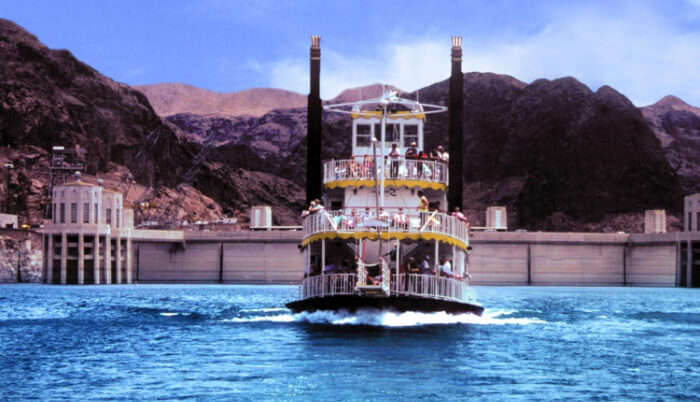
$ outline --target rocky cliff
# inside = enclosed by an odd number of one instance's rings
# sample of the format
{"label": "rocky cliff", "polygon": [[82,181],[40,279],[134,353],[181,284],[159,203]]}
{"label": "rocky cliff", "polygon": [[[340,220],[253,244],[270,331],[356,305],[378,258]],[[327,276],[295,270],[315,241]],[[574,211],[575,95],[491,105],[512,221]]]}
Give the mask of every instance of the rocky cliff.
{"label": "rocky cliff", "polygon": [[[163,120],[155,113],[148,100],[142,93],[126,85],[111,80],[75,58],[68,50],[50,50],[35,37],[10,21],[0,19],[0,105],[0,162],[12,161],[16,168],[10,176],[10,211],[28,217],[31,224],[40,223],[41,205],[47,201],[48,159],[51,146],[61,145],[76,151],[77,157],[86,164],[87,177],[108,176],[117,172],[130,173],[144,189],[142,201],[151,201],[160,208],[158,215],[161,220],[175,224],[183,214],[181,205],[197,206],[207,204],[198,200],[211,195],[217,207],[183,212],[192,219],[217,219],[217,211],[233,213],[237,211],[244,220],[251,203],[273,203],[280,195],[267,193],[272,185],[290,189],[285,195],[291,198],[281,208],[282,223],[291,223],[288,217],[296,214],[300,199],[294,199],[298,187],[282,178],[265,176],[243,188],[229,177],[245,168],[254,167],[244,153],[219,151],[210,159],[208,147],[190,139],[171,124]],[[179,193],[181,197],[169,197],[164,189],[174,189],[181,184],[190,185],[191,191]],[[5,181],[1,181],[1,194],[6,194]],[[191,194],[192,200],[183,199],[183,194]]]}
{"label": "rocky cliff", "polygon": [[[144,94],[103,76],[64,50],[49,50],[33,36],[9,21],[0,20],[0,145],[0,161],[11,161],[20,167],[11,176],[11,207],[18,213],[36,216],[45,197],[48,149],[57,143],[75,149],[87,164],[88,177],[108,177],[119,187],[121,178],[131,172],[138,183],[129,197],[131,201],[149,200],[158,211],[140,211],[145,218],[155,216],[168,221],[212,219],[225,214],[244,218],[248,207],[257,204],[272,204],[277,224],[295,224],[304,199],[306,112],[304,107],[280,109],[288,100],[258,110],[261,116],[241,115],[243,108],[223,109],[217,95],[196,105],[200,90],[182,85],[160,87],[153,96],[153,87],[144,88],[162,113],[170,116],[158,116]],[[698,133],[698,110],[670,97],[640,111],[627,98],[608,86],[593,91],[575,79],[539,80],[527,84],[508,76],[486,73],[467,73],[464,82],[464,108],[465,208],[474,223],[482,223],[485,206],[499,204],[509,206],[511,227],[557,230],[638,230],[625,218],[654,207],[678,212],[683,192],[696,191],[700,182],[696,152]],[[350,156],[349,120],[345,116],[323,113],[323,159]],[[447,142],[447,114],[428,117],[425,146],[429,149]],[[447,104],[448,82],[442,81],[420,90],[420,99],[430,103]],[[376,96],[381,92],[381,84],[343,92],[334,101]],[[412,99],[417,93],[403,95]],[[293,103],[300,98],[290,95]]]}
{"label": "rocky cliff", "polygon": [[[538,80],[528,85],[512,77],[487,73],[467,73],[464,82],[465,108],[464,112],[465,208],[475,222],[483,222],[483,211],[488,205],[502,204],[508,206],[513,226],[533,229],[590,230],[597,227],[607,230],[639,230],[639,226],[631,227],[631,220],[621,217],[652,208],[663,208],[673,212],[679,209],[683,191],[676,174],[665,157],[664,148],[640,111],[626,97],[606,85],[594,92],[572,77],[553,80]],[[305,114],[303,109],[279,110],[259,118],[242,117],[227,119],[193,115],[169,117],[169,121],[184,131],[203,138],[213,138],[217,144],[243,144],[261,158],[258,169],[285,177],[302,186],[304,178],[305,132]],[[350,155],[349,120],[339,115],[324,113],[323,134],[323,159]],[[447,114],[431,116],[427,122],[426,149],[447,143]],[[448,82],[444,81],[419,90],[420,98],[428,103],[447,104]],[[346,97],[366,92],[357,90],[347,91]],[[273,122],[274,132],[264,129]],[[412,93],[404,96],[414,97],[418,94]]]}
{"label": "rocky cliff", "polygon": [[666,96],[655,104],[640,108],[642,113],[662,145],[665,155],[671,166],[678,174],[684,193],[688,194],[700,192],[700,108],[691,106],[675,96]]}

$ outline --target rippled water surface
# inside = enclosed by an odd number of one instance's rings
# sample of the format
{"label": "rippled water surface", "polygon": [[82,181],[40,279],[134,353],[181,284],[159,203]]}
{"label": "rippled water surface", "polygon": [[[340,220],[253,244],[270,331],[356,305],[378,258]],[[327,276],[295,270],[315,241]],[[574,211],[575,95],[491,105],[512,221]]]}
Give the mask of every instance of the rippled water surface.
{"label": "rippled water surface", "polygon": [[69,287],[30,285],[4,285],[0,287],[0,400],[42,399],[47,400],[105,399],[262,400],[565,400],[677,400],[697,398],[700,393],[700,294],[698,290],[627,288],[476,287],[476,294],[487,309],[483,317],[366,311],[355,315],[322,313],[292,315],[283,305],[296,296],[296,286],[99,286]]}

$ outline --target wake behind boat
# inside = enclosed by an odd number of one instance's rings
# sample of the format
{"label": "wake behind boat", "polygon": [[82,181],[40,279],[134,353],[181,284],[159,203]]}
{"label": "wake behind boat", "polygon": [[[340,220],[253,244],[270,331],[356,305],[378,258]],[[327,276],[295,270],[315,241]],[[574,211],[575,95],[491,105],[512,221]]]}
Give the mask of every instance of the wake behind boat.
{"label": "wake behind boat", "polygon": [[324,106],[325,111],[346,114],[352,119],[352,154],[342,159],[333,159],[322,163],[322,195],[314,197],[314,178],[312,171],[316,159],[320,163],[320,134],[320,122],[312,121],[320,116],[320,103],[315,100],[318,90],[318,63],[320,59],[320,38],[312,37],[311,59],[312,87],[309,99],[309,154],[307,195],[311,203],[303,222],[304,236],[301,246],[304,253],[305,271],[298,300],[286,304],[291,311],[340,310],[354,311],[365,308],[403,311],[460,313],[469,312],[480,315],[484,308],[478,304],[469,285],[468,262],[469,248],[469,225],[457,206],[452,214],[448,213],[449,155],[440,145],[431,153],[425,152],[424,127],[425,115],[447,111],[447,107],[401,98],[394,91],[387,91],[379,98]]}

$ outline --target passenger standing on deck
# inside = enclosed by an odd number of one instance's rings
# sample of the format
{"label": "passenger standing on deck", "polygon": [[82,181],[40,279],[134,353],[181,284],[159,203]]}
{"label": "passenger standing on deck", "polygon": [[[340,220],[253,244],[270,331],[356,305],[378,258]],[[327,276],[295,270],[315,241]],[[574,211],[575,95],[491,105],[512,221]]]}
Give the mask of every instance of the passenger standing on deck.
{"label": "passenger standing on deck", "polygon": [[429,159],[429,155],[425,152],[421,151],[418,156],[417,165],[417,175],[418,177],[422,177],[423,173],[423,161]]}
{"label": "passenger standing on deck", "polygon": [[427,198],[422,191],[418,191],[417,196],[419,197],[419,201],[418,210],[420,216],[421,222],[421,227],[424,225],[427,218],[428,209],[429,207],[429,202]]}
{"label": "passenger standing on deck", "polygon": [[458,206],[455,206],[453,211],[452,216],[456,218],[460,221],[463,222],[467,222],[467,220],[466,218]]}
{"label": "passenger standing on deck", "polygon": [[420,268],[416,262],[413,256],[409,256],[406,265],[406,270],[408,274],[420,274],[421,272]]}
{"label": "passenger standing on deck", "polygon": [[428,275],[433,273],[433,270],[431,266],[430,257],[429,255],[425,255],[420,267],[420,273],[423,275]]}
{"label": "passenger standing on deck", "polygon": [[402,230],[406,230],[407,229],[408,219],[406,215],[403,211],[403,208],[399,207],[398,212],[394,215],[393,220],[394,227]]}
{"label": "passenger standing on deck", "polygon": [[401,155],[396,143],[392,143],[392,147],[388,155],[391,160],[391,177],[395,179],[398,175],[400,158]]}
{"label": "passenger standing on deck", "polygon": [[449,161],[449,155],[444,149],[442,145],[438,145],[436,149],[436,151],[434,155],[436,159],[446,163]]}
{"label": "passenger standing on deck", "polygon": [[[432,155],[437,162],[448,163],[449,159],[449,155],[444,149],[442,145],[438,145],[435,152]],[[434,174],[435,180],[441,180],[442,174],[443,169],[441,163],[435,163],[435,170]]]}
{"label": "passenger standing on deck", "polygon": [[445,276],[449,278],[454,278],[452,271],[450,262],[446,257],[442,257],[440,263],[439,268],[439,272],[440,276]]}
{"label": "passenger standing on deck", "polygon": [[379,213],[378,218],[379,220],[388,224],[390,220],[390,216],[388,212],[383,209],[385,208],[379,208]]}
{"label": "passenger standing on deck", "polygon": [[362,177],[365,178],[369,178],[373,176],[373,161],[370,155],[365,155],[363,159],[362,168]]}
{"label": "passenger standing on deck", "polygon": [[416,147],[416,142],[412,142],[407,150],[405,155],[407,159],[414,159],[418,157],[418,151]]}
{"label": "passenger standing on deck", "polygon": [[304,217],[308,216],[315,207],[316,202],[314,201],[316,200],[312,200],[308,208],[302,211],[301,216]]}
{"label": "passenger standing on deck", "polygon": [[363,225],[366,225],[368,220],[372,219],[373,215],[371,209],[368,207],[366,207],[362,213],[360,214],[361,220],[362,218]]}
{"label": "passenger standing on deck", "polygon": [[410,257],[409,256],[405,265],[405,271],[406,275],[404,281],[405,283],[404,288],[407,292],[409,289],[410,275],[413,274],[420,274],[420,269],[416,263],[414,258],[415,257],[411,256]]}
{"label": "passenger standing on deck", "polygon": [[347,217],[346,222],[346,228],[349,229],[354,229],[358,222],[358,217],[356,213],[356,210],[353,208],[349,217]]}
{"label": "passenger standing on deck", "polygon": [[419,155],[416,146],[416,142],[412,142],[409,148],[407,149],[405,154],[407,175],[410,177],[414,177],[417,173],[416,163],[414,160],[418,158]]}
{"label": "passenger standing on deck", "polygon": [[320,199],[316,199],[312,201],[312,204],[309,209],[310,214],[313,214],[324,211],[324,207]]}

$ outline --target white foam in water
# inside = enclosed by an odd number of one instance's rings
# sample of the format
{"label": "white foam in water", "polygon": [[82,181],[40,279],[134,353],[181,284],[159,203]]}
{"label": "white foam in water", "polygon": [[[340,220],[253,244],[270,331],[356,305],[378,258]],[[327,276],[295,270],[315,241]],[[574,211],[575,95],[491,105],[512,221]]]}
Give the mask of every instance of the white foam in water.
{"label": "white foam in water", "polygon": [[497,310],[487,311],[480,317],[470,313],[458,314],[449,314],[445,312],[426,313],[414,312],[408,312],[398,313],[389,311],[371,310],[360,310],[354,313],[343,311],[326,311],[304,312],[296,314],[284,314],[269,316],[237,317],[223,321],[239,323],[250,322],[305,322],[319,324],[344,325],[361,325],[395,327],[407,327],[427,325],[452,324],[501,325],[518,325],[541,324],[546,322],[535,318],[517,318],[499,317],[512,313],[512,311]]}
{"label": "white foam in water", "polygon": [[239,311],[242,312],[262,312],[266,313],[270,312],[274,312],[289,311],[288,309],[279,307],[277,308],[268,308],[248,309],[243,309]]}
{"label": "white foam in water", "polygon": [[176,312],[163,312],[159,314],[162,316],[170,317],[173,316],[177,316],[180,314]]}
{"label": "white foam in water", "polygon": [[281,315],[265,316],[242,317],[238,317],[222,320],[225,322],[243,323],[248,322],[291,322],[295,320],[294,316],[291,314],[279,314]]}
{"label": "white foam in water", "polygon": [[426,313],[416,312],[407,312],[399,313],[388,311],[366,310],[360,310],[353,314],[343,311],[338,312],[328,311],[319,311],[311,313],[301,313],[296,315],[297,321],[304,321],[314,323],[324,323],[338,325],[365,325],[395,327],[404,327],[428,325],[449,324],[511,325],[524,325],[536,323],[544,323],[544,321],[532,318],[499,318],[499,316],[511,313],[502,311],[487,311],[480,317],[470,313],[458,314],[449,314],[445,312]]}

